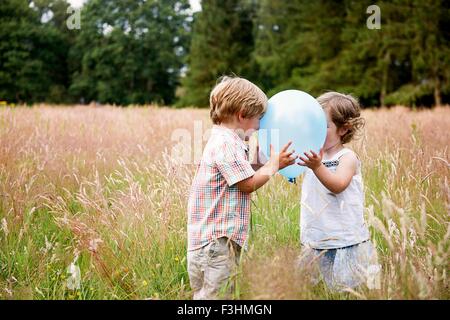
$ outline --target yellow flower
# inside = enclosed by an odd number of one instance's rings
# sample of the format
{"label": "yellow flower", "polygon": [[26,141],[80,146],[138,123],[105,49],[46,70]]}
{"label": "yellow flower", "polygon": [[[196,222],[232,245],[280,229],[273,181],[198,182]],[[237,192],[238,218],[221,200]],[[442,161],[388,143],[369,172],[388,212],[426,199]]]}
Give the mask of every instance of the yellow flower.
{"label": "yellow flower", "polygon": [[147,286],[148,284],[146,280],[143,280],[142,283],[143,286]]}
{"label": "yellow flower", "polygon": [[175,256],[175,261],[178,262],[179,260],[178,255],[176,258]]}

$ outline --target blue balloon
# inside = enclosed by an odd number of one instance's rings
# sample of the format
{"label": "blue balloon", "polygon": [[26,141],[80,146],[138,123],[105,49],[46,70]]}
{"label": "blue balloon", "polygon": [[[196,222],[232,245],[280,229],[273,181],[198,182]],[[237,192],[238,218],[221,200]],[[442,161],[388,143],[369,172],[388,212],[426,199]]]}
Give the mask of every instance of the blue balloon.
{"label": "blue balloon", "polygon": [[[262,153],[268,158],[270,157],[270,143],[272,143],[275,151],[279,152],[282,147],[291,140],[293,142],[289,150],[295,150],[295,154],[302,154],[307,151],[312,150],[317,153],[323,145],[326,139],[327,127],[326,116],[322,108],[315,98],[304,92],[297,90],[287,90],[278,93],[269,99],[267,111],[260,122],[260,128],[258,132],[258,142]],[[280,173],[291,181],[304,172],[305,167],[294,164],[279,171]],[[300,163],[300,158],[295,161]]]}

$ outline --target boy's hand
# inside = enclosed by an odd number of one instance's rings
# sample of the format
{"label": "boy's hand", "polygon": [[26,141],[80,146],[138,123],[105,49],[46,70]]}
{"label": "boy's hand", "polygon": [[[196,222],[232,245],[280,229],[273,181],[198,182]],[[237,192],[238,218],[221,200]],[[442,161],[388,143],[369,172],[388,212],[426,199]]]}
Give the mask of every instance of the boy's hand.
{"label": "boy's hand", "polygon": [[305,166],[309,168],[314,171],[318,169],[322,164],[323,153],[323,149],[321,147],[319,154],[317,154],[311,150],[310,149],[310,153],[306,152],[303,154],[307,157],[305,158],[299,155],[298,158],[304,162],[299,162],[298,165]]}
{"label": "boy's hand", "polygon": [[281,150],[279,154],[275,152],[272,145],[270,145],[270,158],[265,165],[258,169],[252,177],[243,180],[237,183],[239,190],[246,193],[250,193],[256,190],[265,184],[278,170],[290,165],[294,164],[297,157],[293,156],[294,150],[290,152],[287,151],[292,142],[288,142]]}
{"label": "boy's hand", "polygon": [[271,167],[273,171],[273,173],[275,173],[279,170],[284,168],[295,163],[296,156],[291,156],[294,154],[295,150],[290,151],[287,151],[289,147],[292,143],[292,141],[290,141],[279,151],[281,152],[277,154],[274,150],[274,149],[271,143],[270,146],[270,156],[271,154],[269,161]]}

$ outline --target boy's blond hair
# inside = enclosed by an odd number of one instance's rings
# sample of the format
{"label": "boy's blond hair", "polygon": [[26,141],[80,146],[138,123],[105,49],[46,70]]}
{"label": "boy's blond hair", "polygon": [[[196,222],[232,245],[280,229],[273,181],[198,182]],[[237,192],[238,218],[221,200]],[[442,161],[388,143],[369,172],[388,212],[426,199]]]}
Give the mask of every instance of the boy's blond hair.
{"label": "boy's blond hair", "polygon": [[334,92],[328,92],[318,97],[317,100],[324,109],[329,109],[331,119],[337,128],[346,128],[347,132],[341,137],[341,142],[344,144],[350,142],[354,137],[364,126],[365,122],[361,115],[361,108],[357,99],[350,95]]}
{"label": "boy's blond hair", "polygon": [[264,114],[267,108],[267,97],[261,89],[251,82],[243,78],[237,77],[230,77],[226,76],[219,79],[219,81],[210,93],[210,115],[211,119],[214,124],[219,124],[230,119],[233,116],[240,112],[245,119]]}

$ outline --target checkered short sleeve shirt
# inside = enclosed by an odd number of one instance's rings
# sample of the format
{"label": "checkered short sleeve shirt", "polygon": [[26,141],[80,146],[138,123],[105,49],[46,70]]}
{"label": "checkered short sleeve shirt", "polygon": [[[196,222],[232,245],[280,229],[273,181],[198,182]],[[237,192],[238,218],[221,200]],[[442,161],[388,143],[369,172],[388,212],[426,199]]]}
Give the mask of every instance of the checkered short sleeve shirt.
{"label": "checkered short sleeve shirt", "polygon": [[253,176],[255,172],[251,166],[248,157],[248,148],[241,138],[232,130],[219,126],[213,126],[211,135],[206,145],[191,187],[188,204],[188,251],[199,249],[215,239],[225,236],[236,242],[239,246],[243,246],[248,236],[251,203],[250,194],[242,192],[238,189],[236,183]]}

